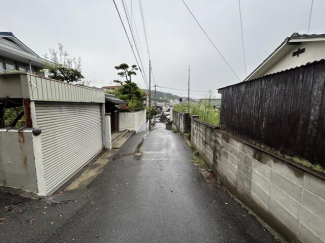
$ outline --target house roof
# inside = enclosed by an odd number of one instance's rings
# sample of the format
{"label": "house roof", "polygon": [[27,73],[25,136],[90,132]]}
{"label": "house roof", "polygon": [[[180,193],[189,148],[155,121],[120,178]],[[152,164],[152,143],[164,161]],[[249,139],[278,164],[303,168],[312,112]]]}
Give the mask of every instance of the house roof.
{"label": "house roof", "polygon": [[[188,98],[187,97],[182,97],[181,99],[183,100],[179,103],[182,103],[187,102]],[[198,103],[198,100],[190,98],[189,101],[192,102]]]}
{"label": "house roof", "polygon": [[277,62],[284,54],[293,49],[302,42],[321,41],[325,41],[325,34],[309,34],[311,35],[304,34],[294,33],[289,37],[285,38],[283,42],[253,71],[246,77],[244,81],[250,80],[252,78],[256,78],[261,75],[262,75],[264,71],[265,71]]}
{"label": "house roof", "polygon": [[6,57],[17,61],[25,62],[29,63],[31,60],[31,64],[36,66],[39,67],[44,67],[44,64],[46,60],[42,58],[39,56],[26,45],[15,36],[12,32],[4,31],[0,31],[0,56]]}
{"label": "house roof", "polygon": [[325,62],[325,59],[320,59],[322,60],[313,61],[315,62],[310,62],[308,63],[297,67],[291,68],[277,72],[269,74],[252,79],[245,82],[241,82],[231,85],[230,85],[217,89],[218,91],[231,87],[244,84],[248,82],[251,82],[259,80],[265,78],[265,77],[274,76],[278,74],[301,68],[313,65],[320,63]]}
{"label": "house roof", "polygon": [[206,98],[208,99],[200,99],[200,101],[209,101],[211,105],[217,107],[221,107],[221,99],[210,99]]}
{"label": "house roof", "polygon": [[116,89],[122,87],[119,85],[115,85],[117,86],[103,86],[102,89],[112,89],[110,90]]}

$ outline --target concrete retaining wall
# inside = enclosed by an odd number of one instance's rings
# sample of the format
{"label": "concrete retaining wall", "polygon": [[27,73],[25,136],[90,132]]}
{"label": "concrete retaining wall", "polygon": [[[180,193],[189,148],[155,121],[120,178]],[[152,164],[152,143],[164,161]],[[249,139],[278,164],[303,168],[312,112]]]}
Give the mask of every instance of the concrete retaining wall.
{"label": "concrete retaining wall", "polygon": [[146,110],[141,110],[143,111],[133,112],[119,112],[119,129],[120,131],[127,130],[138,132],[143,131],[146,126]]}
{"label": "concrete retaining wall", "polygon": [[191,118],[188,112],[183,114],[178,112],[174,110],[173,111],[173,128],[178,130],[181,134],[190,133],[191,131]]}
{"label": "concrete retaining wall", "polygon": [[9,129],[5,128],[0,130],[0,186],[12,187],[36,193],[38,193],[38,189],[36,173],[35,162],[35,157],[33,147],[33,138],[32,129]]}
{"label": "concrete retaining wall", "polygon": [[276,231],[289,242],[325,242],[325,182],[321,177],[317,177],[304,170],[295,167],[277,157],[245,143],[244,142],[226,134],[214,127],[196,119],[192,119],[191,139],[192,143],[228,190]]}

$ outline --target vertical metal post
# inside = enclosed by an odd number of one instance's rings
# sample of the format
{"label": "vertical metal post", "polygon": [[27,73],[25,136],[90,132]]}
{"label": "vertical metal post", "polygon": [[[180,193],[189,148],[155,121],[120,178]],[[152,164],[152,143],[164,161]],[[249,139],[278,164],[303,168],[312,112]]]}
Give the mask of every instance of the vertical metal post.
{"label": "vertical metal post", "polygon": [[29,60],[29,73],[32,73],[32,67],[31,60]]}
{"label": "vertical metal post", "polygon": [[189,65],[188,76],[188,103],[187,101],[188,105],[188,110],[187,108],[189,114],[189,110],[190,98],[190,67]]}
{"label": "vertical metal post", "polygon": [[149,109],[150,113],[149,120],[150,118],[149,123],[149,130],[151,130],[151,118],[152,120],[151,113],[151,60],[149,60]]}

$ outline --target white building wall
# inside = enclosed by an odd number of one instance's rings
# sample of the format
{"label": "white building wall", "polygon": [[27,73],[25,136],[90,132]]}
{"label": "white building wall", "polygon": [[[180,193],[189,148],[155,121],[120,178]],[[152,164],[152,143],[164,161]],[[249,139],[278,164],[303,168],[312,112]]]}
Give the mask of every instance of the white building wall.
{"label": "white building wall", "polygon": [[[297,45],[292,51],[290,51],[286,54],[280,59],[270,68],[266,70],[264,74],[260,75],[261,76],[268,74],[274,73],[285,70],[303,65],[308,63],[309,62],[317,61],[323,59],[325,59],[325,41],[321,41],[315,42],[316,41],[312,42],[302,42],[301,45]],[[298,50],[299,47],[301,49],[305,48],[305,52],[299,55],[299,57],[295,56],[293,58],[292,53],[297,50]]]}
{"label": "white building wall", "polygon": [[111,137],[111,119],[110,115],[106,114],[105,115],[105,130],[104,137],[105,135],[105,140],[104,145],[105,143],[105,149],[110,149],[112,148]]}
{"label": "white building wall", "polygon": [[119,115],[119,127],[120,131],[127,130],[138,132],[144,130],[143,128],[142,128],[145,123],[146,125],[146,110],[141,110],[143,111],[133,112],[120,112]]}

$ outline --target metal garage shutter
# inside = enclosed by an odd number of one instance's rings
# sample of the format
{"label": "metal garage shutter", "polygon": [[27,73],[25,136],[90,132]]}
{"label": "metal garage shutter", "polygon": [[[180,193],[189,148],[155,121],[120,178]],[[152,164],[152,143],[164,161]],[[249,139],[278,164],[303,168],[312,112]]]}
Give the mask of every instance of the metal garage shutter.
{"label": "metal garage shutter", "polygon": [[47,193],[50,194],[59,187],[75,173],[102,150],[102,140],[101,113],[100,104],[64,103],[55,103],[35,102],[37,126],[42,129],[41,139],[45,180]]}

